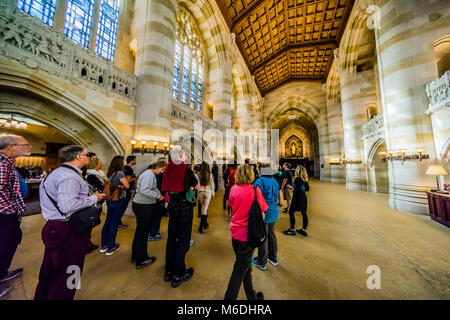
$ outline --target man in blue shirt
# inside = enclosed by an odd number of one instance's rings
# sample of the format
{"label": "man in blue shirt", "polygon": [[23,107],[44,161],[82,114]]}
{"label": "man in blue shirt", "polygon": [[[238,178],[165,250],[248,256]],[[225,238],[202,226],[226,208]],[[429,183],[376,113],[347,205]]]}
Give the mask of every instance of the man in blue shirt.
{"label": "man in blue shirt", "polygon": [[[86,165],[88,161],[87,152],[82,146],[70,145],[59,150],[58,156],[63,166],[54,170],[40,186],[40,203],[43,217],[46,221],[42,233],[42,237],[45,247],[44,256],[39,275],[39,279],[34,298],[36,300],[73,300],[79,279],[75,286],[68,286],[68,278],[76,274],[81,277],[85,258],[89,248],[90,232],[79,234],[74,231],[68,220],[71,215],[82,209],[93,206],[103,199],[105,195],[97,192],[92,193],[87,182],[83,179],[81,168]],[[56,207],[49,197],[56,201]]]}

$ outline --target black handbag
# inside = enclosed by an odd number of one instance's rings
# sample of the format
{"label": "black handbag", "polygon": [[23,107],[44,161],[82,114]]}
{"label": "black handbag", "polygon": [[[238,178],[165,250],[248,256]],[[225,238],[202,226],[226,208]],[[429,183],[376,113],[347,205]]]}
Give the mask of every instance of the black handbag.
{"label": "black handbag", "polygon": [[254,248],[258,247],[265,242],[267,236],[261,209],[259,204],[257,200],[257,196],[256,187],[254,189],[255,197],[250,209],[248,223],[247,240],[250,246]]}
{"label": "black handbag", "polygon": [[[94,206],[92,206],[77,211],[71,214],[69,218],[69,222],[76,233],[80,234],[84,234],[90,232],[93,228],[101,223],[100,214],[101,216],[101,209],[99,209]],[[56,201],[48,194],[45,188],[46,179],[42,182],[43,188],[47,196],[58,211],[65,219],[68,216],[62,212],[59,208]],[[74,170],[78,175],[79,173],[75,169],[69,166],[63,165],[65,167]]]}

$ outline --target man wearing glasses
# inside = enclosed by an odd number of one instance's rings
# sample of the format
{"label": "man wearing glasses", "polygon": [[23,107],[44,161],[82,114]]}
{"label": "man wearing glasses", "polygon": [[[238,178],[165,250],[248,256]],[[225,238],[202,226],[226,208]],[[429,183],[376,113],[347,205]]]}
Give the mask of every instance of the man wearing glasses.
{"label": "man wearing glasses", "polygon": [[81,145],[68,145],[59,150],[58,157],[63,166],[54,170],[40,185],[40,203],[42,215],[46,222],[42,231],[42,239],[45,246],[44,256],[39,275],[39,279],[34,298],[36,300],[73,300],[76,292],[76,287],[69,285],[72,274],[81,277],[86,255],[89,251],[90,232],[80,234],[75,232],[68,220],[71,215],[82,209],[94,206],[106,196],[97,192],[92,193],[87,182],[83,178],[81,169],[89,162],[88,153]]}
{"label": "man wearing glasses", "polygon": [[22,232],[20,228],[20,224],[25,207],[20,187],[19,176],[15,166],[15,158],[22,156],[29,155],[31,150],[29,143],[22,136],[8,135],[0,138],[0,298],[10,292],[11,286],[4,286],[1,284],[20,276],[23,272],[23,268],[8,271],[17,248],[22,239]]}

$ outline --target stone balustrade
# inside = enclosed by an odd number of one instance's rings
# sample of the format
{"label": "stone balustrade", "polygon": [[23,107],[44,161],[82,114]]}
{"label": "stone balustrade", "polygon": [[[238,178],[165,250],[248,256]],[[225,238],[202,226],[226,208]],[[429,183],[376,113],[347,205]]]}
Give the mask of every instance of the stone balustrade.
{"label": "stone balustrade", "polygon": [[427,112],[425,113],[430,114],[441,108],[450,107],[450,69],[441,78],[437,79],[426,85],[426,92],[429,99],[429,106]]}
{"label": "stone balustrade", "polygon": [[20,62],[30,68],[49,73],[70,81],[75,85],[79,85],[132,104],[136,104],[137,77],[116,67],[112,62],[108,61],[68,39],[62,32],[57,31],[46,25],[42,21],[23,12],[14,6],[10,6],[5,3],[0,3],[0,55]]}
{"label": "stone balustrade", "polygon": [[172,104],[171,115],[173,120],[182,122],[193,128],[195,121],[202,121],[203,131],[213,128],[217,128],[217,122],[203,115],[199,112],[183,104],[177,100],[172,100]]}

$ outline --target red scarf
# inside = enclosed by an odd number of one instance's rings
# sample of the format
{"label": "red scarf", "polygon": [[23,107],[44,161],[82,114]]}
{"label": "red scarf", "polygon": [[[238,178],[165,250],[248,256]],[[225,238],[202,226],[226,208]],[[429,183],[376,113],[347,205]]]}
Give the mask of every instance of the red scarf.
{"label": "red scarf", "polygon": [[185,190],[184,182],[187,165],[183,161],[181,164],[177,165],[171,161],[169,161],[168,166],[164,172],[163,176],[162,185],[161,191],[166,192],[184,192]]}

